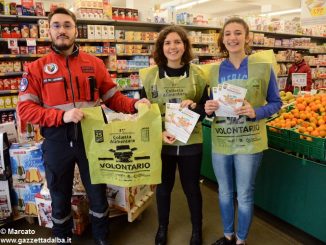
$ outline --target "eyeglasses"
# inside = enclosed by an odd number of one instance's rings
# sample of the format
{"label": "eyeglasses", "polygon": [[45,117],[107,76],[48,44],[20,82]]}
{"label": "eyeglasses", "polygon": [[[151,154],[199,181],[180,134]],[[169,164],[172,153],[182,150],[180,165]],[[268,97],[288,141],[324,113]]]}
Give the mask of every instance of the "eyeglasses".
{"label": "eyeglasses", "polygon": [[62,26],[65,30],[71,30],[76,27],[74,26],[76,25],[74,25],[70,23],[65,23],[62,25],[58,23],[52,23],[50,27],[54,30],[57,31],[61,29]]}

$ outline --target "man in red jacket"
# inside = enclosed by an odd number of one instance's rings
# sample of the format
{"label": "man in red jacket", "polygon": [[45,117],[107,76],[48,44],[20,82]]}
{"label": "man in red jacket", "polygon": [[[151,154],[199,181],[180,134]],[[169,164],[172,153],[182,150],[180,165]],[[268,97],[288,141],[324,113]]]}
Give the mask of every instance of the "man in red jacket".
{"label": "man in red jacket", "polygon": [[312,82],[311,74],[311,70],[308,64],[304,61],[302,53],[301,53],[297,51],[295,54],[294,63],[290,68],[288,74],[287,82],[285,90],[286,92],[288,91],[293,92],[294,87],[292,85],[292,73],[306,73],[307,75],[307,86],[301,88],[301,90],[309,91],[311,90]]}
{"label": "man in red jacket", "polygon": [[80,51],[74,40],[77,36],[76,17],[71,11],[63,8],[58,8],[48,16],[50,28],[49,32],[52,42],[52,52],[30,64],[20,83],[18,110],[19,115],[22,121],[40,125],[42,134],[45,139],[42,146],[45,166],[47,183],[51,194],[52,204],[53,233],[60,243],[65,239],[66,243],[71,240],[73,224],[71,209],[71,200],[75,163],[78,164],[82,181],[85,187],[90,203],[89,213],[92,224],[92,232],[97,245],[107,245],[108,217],[109,209],[106,196],[106,185],[96,184],[91,184],[88,162],[85,151],[80,123],[83,117],[83,113],[80,108],[98,106],[102,100],[110,109],[121,112],[134,113],[140,103],[151,104],[147,99],[137,100],[131,99],[121,94],[111,79],[102,60]]}

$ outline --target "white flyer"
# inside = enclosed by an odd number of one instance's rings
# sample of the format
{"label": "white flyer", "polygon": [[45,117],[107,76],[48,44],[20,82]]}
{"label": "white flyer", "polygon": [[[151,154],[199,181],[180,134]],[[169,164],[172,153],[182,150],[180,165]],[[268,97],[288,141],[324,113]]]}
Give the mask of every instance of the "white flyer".
{"label": "white flyer", "polygon": [[239,116],[235,114],[234,110],[239,107],[242,106],[247,90],[247,89],[232,84],[226,83],[222,83],[224,84],[218,84],[218,86],[212,88],[213,95],[213,99],[218,101],[219,103],[219,108],[215,111],[215,115],[217,116],[226,117],[234,117],[238,118]]}
{"label": "white flyer", "polygon": [[187,143],[188,140],[200,116],[199,114],[192,111],[187,108],[180,108],[180,104],[178,103],[166,103],[165,124],[165,129],[171,134],[175,136],[177,140],[181,141],[183,143]]}

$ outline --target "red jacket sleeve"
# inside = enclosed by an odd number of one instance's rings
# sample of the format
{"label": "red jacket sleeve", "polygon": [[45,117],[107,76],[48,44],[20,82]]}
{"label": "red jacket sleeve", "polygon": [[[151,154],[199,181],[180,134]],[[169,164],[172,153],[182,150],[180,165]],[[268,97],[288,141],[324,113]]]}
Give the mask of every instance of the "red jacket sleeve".
{"label": "red jacket sleeve", "polygon": [[[18,114],[21,120],[26,123],[28,122],[42,126],[50,127],[53,126],[58,126],[63,124],[62,119],[64,111],[55,109],[47,109],[42,106],[42,82],[41,78],[40,73],[41,68],[38,67],[37,63],[33,63],[28,69],[27,73],[22,78],[20,86],[19,99],[17,107]],[[33,70],[33,74],[29,73]]]}

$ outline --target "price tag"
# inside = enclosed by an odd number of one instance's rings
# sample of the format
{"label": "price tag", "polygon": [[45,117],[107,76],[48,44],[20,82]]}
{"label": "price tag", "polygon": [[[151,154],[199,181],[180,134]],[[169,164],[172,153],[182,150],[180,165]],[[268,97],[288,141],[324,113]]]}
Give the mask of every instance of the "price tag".
{"label": "price tag", "polygon": [[17,39],[8,39],[8,47],[9,49],[18,48],[18,44]]}
{"label": "price tag", "polygon": [[36,39],[34,38],[26,38],[27,47],[28,46],[36,46]]}
{"label": "price tag", "polygon": [[292,86],[297,87],[305,87],[307,84],[307,73],[292,73]]}

